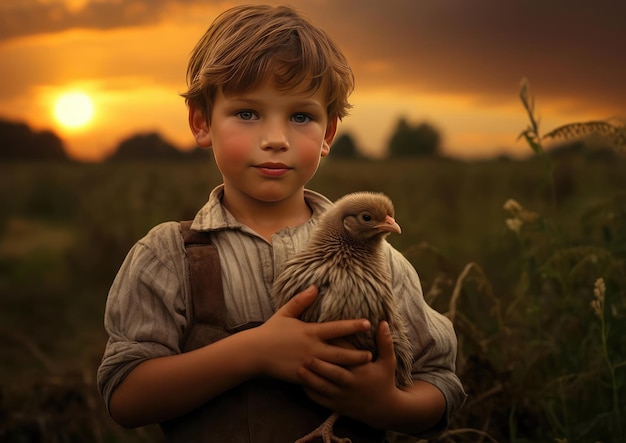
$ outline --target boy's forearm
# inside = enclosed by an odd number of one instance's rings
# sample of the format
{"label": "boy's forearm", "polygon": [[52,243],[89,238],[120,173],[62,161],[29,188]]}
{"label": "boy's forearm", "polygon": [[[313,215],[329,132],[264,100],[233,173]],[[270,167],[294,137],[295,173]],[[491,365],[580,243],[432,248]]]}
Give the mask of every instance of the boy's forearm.
{"label": "boy's forearm", "polygon": [[394,398],[393,405],[385,410],[376,421],[369,424],[375,427],[382,429],[386,429],[413,435],[421,433],[430,429],[437,425],[441,420],[446,411],[446,401],[444,396],[441,391],[432,384],[422,381],[416,380],[413,385],[403,390],[397,390]]}
{"label": "boy's forearm", "polygon": [[138,365],[113,392],[110,402],[110,414],[123,427],[136,427],[164,421],[183,415],[225,391],[257,375],[259,370],[258,353],[250,351],[256,348],[254,334],[243,331],[205,347],[186,353],[147,360]]}
{"label": "boy's forearm", "polygon": [[317,323],[305,323],[296,318],[311,304],[318,292],[313,288],[295,296],[261,326],[236,333],[221,340],[191,352],[148,360],[138,365],[114,391],[109,402],[109,410],[112,417],[120,424],[127,427],[133,427],[165,421],[187,413],[218,395],[254,377],[266,376],[292,383],[300,383],[299,370],[306,362],[317,358],[338,365],[351,366],[364,364],[371,360],[371,352],[332,346],[326,342],[369,330],[370,323],[362,319]]}

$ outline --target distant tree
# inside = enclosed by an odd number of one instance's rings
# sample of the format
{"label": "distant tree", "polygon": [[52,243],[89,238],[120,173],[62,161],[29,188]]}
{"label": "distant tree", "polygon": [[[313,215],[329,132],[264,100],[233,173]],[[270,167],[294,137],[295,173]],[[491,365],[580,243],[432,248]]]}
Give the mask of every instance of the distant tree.
{"label": "distant tree", "polygon": [[416,125],[412,125],[404,118],[399,118],[396,128],[389,142],[388,149],[391,157],[428,156],[435,156],[439,154],[441,140],[441,136],[438,130],[433,126],[427,123],[423,123]]}
{"label": "distant tree", "polygon": [[122,141],[114,152],[107,160],[114,161],[143,160],[179,160],[184,158],[185,154],[173,145],[166,141],[157,133],[149,133],[145,134],[138,134],[130,137]]}
{"label": "distant tree", "polygon": [[349,133],[343,133],[336,138],[332,144],[331,154],[333,158],[348,158],[352,159],[360,157],[360,155],[355,143],[352,137]]}
{"label": "distant tree", "polygon": [[48,130],[37,132],[32,130],[27,124],[20,122],[12,122],[4,120],[0,120],[0,156],[0,160],[26,160],[30,161],[53,160],[60,160],[67,161],[68,158],[61,140],[56,134]]}
{"label": "distant tree", "polygon": [[33,138],[34,146],[36,146],[35,151],[39,151],[39,158],[47,160],[66,160],[68,158],[61,140],[55,133],[49,130],[45,130],[40,132],[35,133]]}
{"label": "distant tree", "polygon": [[205,148],[196,146],[192,148],[184,151],[183,151],[186,159],[191,160],[203,160],[211,158],[212,154],[212,150]]}

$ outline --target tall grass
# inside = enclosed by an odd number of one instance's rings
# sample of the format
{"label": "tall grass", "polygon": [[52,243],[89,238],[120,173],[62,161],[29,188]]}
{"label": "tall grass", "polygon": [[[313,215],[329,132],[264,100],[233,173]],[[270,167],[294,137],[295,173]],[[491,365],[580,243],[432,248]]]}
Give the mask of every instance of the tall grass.
{"label": "tall grass", "polygon": [[[486,270],[471,262],[457,278],[448,306],[448,315],[454,321],[460,340],[460,371],[471,395],[465,412],[457,422],[459,428],[485,431],[493,439],[512,442],[543,441],[573,442],[578,441],[626,441],[623,422],[626,418],[626,357],[625,353],[626,311],[626,194],[622,188],[616,192],[600,193],[592,204],[586,207],[582,198],[578,202],[583,207],[579,230],[564,229],[563,222],[572,220],[560,210],[567,205],[559,196],[555,162],[545,149],[528,84],[523,82],[520,97],[529,118],[529,127],[521,134],[544,167],[545,175],[540,184],[548,189],[549,210],[547,217],[537,210],[537,202],[528,202],[536,207],[529,209],[515,199],[509,199],[502,205],[507,217],[504,222],[515,242],[509,245],[509,286],[496,296],[488,278],[493,269]],[[623,127],[591,122],[568,125],[549,133],[547,137],[566,134],[585,135],[591,129],[604,132],[619,143]],[[441,441],[458,441],[459,432],[445,433]],[[476,435],[469,434],[466,441],[477,441]],[[590,176],[581,174],[580,181]]]}
{"label": "tall grass", "polygon": [[[624,160],[592,160],[576,153],[556,159],[545,149],[533,107],[527,137],[536,156],[523,161],[460,162],[437,160],[354,162],[326,158],[310,187],[335,199],[348,192],[367,189],[385,192],[394,200],[403,234],[389,238],[409,259],[421,275],[427,301],[453,321],[459,340],[458,371],[470,397],[440,442],[624,441],[626,341],[626,177]],[[101,322],[107,290],[128,249],[157,222],[192,218],[220,178],[214,163],[140,163],[83,165],[59,164],[0,164],[0,437],[0,441],[79,441],[112,442],[159,441],[153,428],[125,431],[111,422],[94,387],[94,376],[106,339]]]}

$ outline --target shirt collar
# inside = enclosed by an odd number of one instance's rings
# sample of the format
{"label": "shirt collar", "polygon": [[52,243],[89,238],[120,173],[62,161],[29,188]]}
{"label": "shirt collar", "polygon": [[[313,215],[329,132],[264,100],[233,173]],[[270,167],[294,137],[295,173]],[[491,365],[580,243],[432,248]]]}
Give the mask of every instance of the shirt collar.
{"label": "shirt collar", "polygon": [[[210,193],[208,202],[199,210],[194,219],[191,228],[200,231],[212,231],[226,229],[231,229],[248,230],[247,226],[237,221],[231,213],[223,206],[221,202],[224,191],[224,187],[222,183],[215,188]],[[304,193],[304,198],[312,212],[312,216],[307,223],[312,223],[316,224],[321,214],[331,206],[332,202],[323,195],[305,188]]]}

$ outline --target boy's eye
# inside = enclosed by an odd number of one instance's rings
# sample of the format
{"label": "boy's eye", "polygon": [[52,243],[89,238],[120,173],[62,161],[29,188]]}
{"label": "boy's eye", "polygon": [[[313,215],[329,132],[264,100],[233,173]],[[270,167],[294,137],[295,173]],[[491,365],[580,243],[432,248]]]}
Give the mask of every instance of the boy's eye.
{"label": "boy's eye", "polygon": [[297,113],[292,116],[292,120],[296,123],[306,123],[311,120],[311,117],[306,114],[302,113]]}
{"label": "boy's eye", "polygon": [[244,120],[253,120],[255,117],[255,113],[252,111],[240,111],[235,114],[241,119]]}

